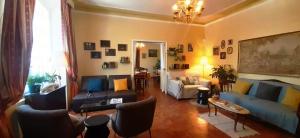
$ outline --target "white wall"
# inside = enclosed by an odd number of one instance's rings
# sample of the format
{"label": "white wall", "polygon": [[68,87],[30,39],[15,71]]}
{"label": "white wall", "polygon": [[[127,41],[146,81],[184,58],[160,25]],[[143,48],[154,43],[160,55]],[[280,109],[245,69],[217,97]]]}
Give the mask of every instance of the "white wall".
{"label": "white wall", "polygon": [[[300,30],[300,0],[268,0],[263,3],[249,9],[244,10],[240,12],[210,24],[205,27],[205,34],[208,41],[207,47],[211,48],[215,46],[220,46],[221,40],[233,39],[233,54],[227,56],[227,60],[220,60],[218,56],[214,56],[213,59],[215,65],[220,64],[230,64],[237,68],[238,58],[238,41],[247,39],[260,37],[289,32],[298,31]],[[268,76],[264,75],[244,74],[239,74],[240,77],[243,77],[255,79],[278,79],[283,81],[300,85],[300,79],[291,77]],[[226,49],[220,51],[225,53]]]}

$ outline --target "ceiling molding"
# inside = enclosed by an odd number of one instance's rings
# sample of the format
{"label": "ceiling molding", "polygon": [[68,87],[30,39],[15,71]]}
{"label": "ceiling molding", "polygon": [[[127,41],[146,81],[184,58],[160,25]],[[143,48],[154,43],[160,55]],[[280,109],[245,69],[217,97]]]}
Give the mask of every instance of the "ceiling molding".
{"label": "ceiling molding", "polygon": [[[122,16],[129,17],[137,18],[154,20],[158,20],[170,22],[174,22],[175,23],[172,16],[156,14],[142,12],[129,10],[106,7],[88,4],[77,0],[74,1],[75,5],[75,10],[77,11],[81,11],[97,13],[112,15]],[[246,0],[242,2],[232,6],[216,14],[211,15],[202,17],[198,17],[201,19],[197,19],[200,21],[193,21],[192,24],[202,25],[206,25],[220,19],[225,17],[256,5],[265,1],[267,0]]]}
{"label": "ceiling molding", "polygon": [[190,24],[183,23],[179,22],[175,22],[172,20],[173,21],[159,20],[146,18],[142,18],[127,16],[115,15],[111,14],[99,13],[95,12],[91,12],[79,10],[74,9],[76,10],[72,10],[72,12],[80,14],[94,15],[97,16],[104,16],[115,17],[119,18],[130,19],[144,21],[158,22],[163,23],[167,23],[179,25],[192,26],[200,27],[204,27],[204,25],[190,23]]}

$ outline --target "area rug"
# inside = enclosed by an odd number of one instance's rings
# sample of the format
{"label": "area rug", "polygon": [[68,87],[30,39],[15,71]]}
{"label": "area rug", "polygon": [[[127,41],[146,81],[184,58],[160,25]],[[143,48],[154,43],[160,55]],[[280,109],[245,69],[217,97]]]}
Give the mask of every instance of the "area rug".
{"label": "area rug", "polygon": [[234,131],[234,120],[224,115],[219,112],[218,113],[216,117],[213,113],[209,116],[208,117],[208,112],[206,113],[202,113],[198,116],[202,119],[203,119],[220,130],[225,133],[229,136],[233,138],[238,138],[250,136],[257,135],[259,135],[260,134],[256,131],[245,125],[245,129],[242,128],[242,124],[240,123],[237,124],[237,131]]}

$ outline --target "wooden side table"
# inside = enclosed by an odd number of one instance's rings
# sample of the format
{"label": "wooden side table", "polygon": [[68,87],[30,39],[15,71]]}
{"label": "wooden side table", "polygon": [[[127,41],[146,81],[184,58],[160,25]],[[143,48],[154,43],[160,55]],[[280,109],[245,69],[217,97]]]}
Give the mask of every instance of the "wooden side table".
{"label": "wooden side table", "polygon": [[208,89],[210,88],[202,87],[198,87],[197,102],[198,103],[203,105],[207,105],[208,103],[208,94],[210,90]]}

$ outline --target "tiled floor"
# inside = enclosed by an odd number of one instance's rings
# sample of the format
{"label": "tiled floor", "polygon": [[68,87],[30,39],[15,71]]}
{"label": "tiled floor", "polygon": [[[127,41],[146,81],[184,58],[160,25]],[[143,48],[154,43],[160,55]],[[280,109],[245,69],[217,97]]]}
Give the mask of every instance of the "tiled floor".
{"label": "tiled floor", "polygon": [[[174,98],[161,92],[159,88],[159,83],[151,82],[149,88],[145,91],[145,95],[139,95],[139,100],[148,97],[149,95],[153,95],[157,97],[157,102],[155,116],[152,129],[152,137],[155,138],[227,138],[228,136],[213,126],[199,119],[198,118],[199,114],[206,112],[209,110],[205,107],[201,107],[190,104],[190,100],[182,100],[178,101]],[[259,132],[260,135],[250,137],[261,138],[289,138],[294,136],[278,128],[268,124],[258,121],[254,119],[247,119],[246,125]],[[106,111],[101,111],[97,112],[89,113],[89,115],[103,114],[110,114],[116,111],[114,110],[108,110]],[[149,133],[145,132],[137,136],[139,138],[149,137]],[[114,132],[110,127],[110,136],[108,137],[114,138]],[[232,115],[222,112],[230,117]]]}

